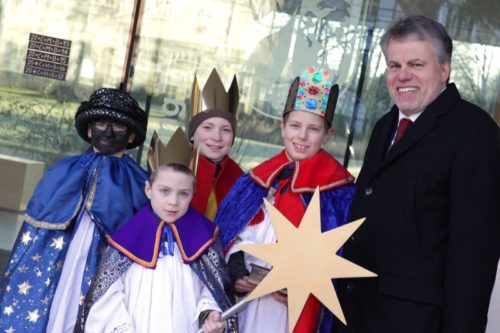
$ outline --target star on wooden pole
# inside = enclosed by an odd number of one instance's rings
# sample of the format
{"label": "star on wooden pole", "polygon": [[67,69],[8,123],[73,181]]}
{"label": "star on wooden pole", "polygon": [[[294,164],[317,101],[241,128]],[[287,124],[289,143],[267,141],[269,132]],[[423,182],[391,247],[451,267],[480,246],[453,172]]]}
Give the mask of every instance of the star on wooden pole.
{"label": "star on wooden pole", "polygon": [[249,301],[287,287],[288,301],[288,316],[290,332],[296,324],[309,295],[312,294],[321,302],[340,320],[346,325],[346,321],[337,296],[332,284],[332,278],[373,277],[377,275],[335,254],[364,221],[363,218],[324,233],[321,232],[320,205],[319,200],[319,188],[317,188],[300,224],[298,229],[272,205],[265,199],[264,201],[276,234],[278,242],[274,244],[244,245],[237,245],[237,247],[253,256],[265,261],[274,267],[245,300]]}

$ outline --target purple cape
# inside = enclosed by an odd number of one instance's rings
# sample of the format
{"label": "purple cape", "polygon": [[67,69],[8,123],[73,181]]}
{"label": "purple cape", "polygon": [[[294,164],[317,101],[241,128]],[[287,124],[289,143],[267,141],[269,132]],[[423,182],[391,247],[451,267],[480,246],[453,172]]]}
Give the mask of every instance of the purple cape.
{"label": "purple cape", "polygon": [[160,246],[162,231],[164,227],[170,227],[183,259],[184,263],[189,264],[197,260],[202,253],[216,241],[218,233],[218,229],[216,225],[190,207],[184,216],[173,223],[162,222],[154,212],[149,204],[144,207],[119,229],[108,239],[109,244],[133,261],[147,268],[155,268],[161,246]]}

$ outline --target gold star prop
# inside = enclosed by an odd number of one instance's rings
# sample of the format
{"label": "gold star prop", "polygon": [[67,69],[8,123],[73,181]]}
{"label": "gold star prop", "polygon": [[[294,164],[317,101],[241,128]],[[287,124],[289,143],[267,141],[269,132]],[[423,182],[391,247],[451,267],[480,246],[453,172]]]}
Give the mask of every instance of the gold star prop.
{"label": "gold star prop", "polygon": [[272,269],[247,298],[249,301],[287,287],[288,301],[288,316],[290,332],[294,328],[308,297],[311,293],[320,301],[340,320],[346,325],[346,321],[332,283],[332,278],[375,277],[375,274],[335,254],[363,222],[364,218],[323,233],[321,231],[321,226],[319,196],[319,188],[317,188],[300,224],[298,229],[272,205],[266,199],[264,201],[272,222],[278,241],[274,244],[246,245],[236,245],[242,250],[272,265]]}

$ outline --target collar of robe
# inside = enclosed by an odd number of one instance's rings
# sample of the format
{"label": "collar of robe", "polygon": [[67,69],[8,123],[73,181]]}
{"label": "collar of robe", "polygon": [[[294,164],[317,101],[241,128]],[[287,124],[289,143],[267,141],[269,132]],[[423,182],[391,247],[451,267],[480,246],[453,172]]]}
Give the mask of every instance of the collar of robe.
{"label": "collar of robe", "polygon": [[291,191],[295,193],[313,193],[315,189],[319,186],[321,191],[327,190],[339,187],[353,182],[354,178],[350,173],[325,150],[320,149],[316,154],[307,159],[298,161],[293,161],[288,155],[285,150],[256,167],[249,172],[250,177],[259,185],[266,188],[270,188],[277,177],[286,167],[292,164],[294,165],[291,175],[290,186]]}
{"label": "collar of robe", "polygon": [[[215,224],[190,207],[184,216],[173,223],[168,223],[161,221],[153,211],[149,204],[143,208],[131,219],[111,236],[108,240],[109,244],[133,261],[147,268],[155,268],[161,250],[165,254],[173,254],[173,244],[176,243],[178,247],[184,263],[189,264],[197,260],[209,247],[215,243],[218,233],[218,229]],[[169,240],[169,233],[172,235]]]}

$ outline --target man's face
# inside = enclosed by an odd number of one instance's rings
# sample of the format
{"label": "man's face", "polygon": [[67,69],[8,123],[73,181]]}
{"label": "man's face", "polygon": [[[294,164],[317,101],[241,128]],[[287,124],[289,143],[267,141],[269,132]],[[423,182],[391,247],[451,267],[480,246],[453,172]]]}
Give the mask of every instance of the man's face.
{"label": "man's face", "polygon": [[135,133],[129,133],[128,129],[125,125],[107,120],[100,120],[91,122],[88,128],[88,134],[92,145],[95,151],[102,153],[103,155],[121,157],[125,151],[127,145],[133,141],[135,137]]}
{"label": "man's face", "polygon": [[389,93],[391,97],[401,112],[408,116],[423,111],[431,102],[435,100],[445,86],[450,73],[450,63],[440,64],[434,50],[432,42],[428,40],[424,40],[404,39],[405,40],[391,40],[388,45],[386,60],[388,68],[387,73],[386,82]]}

